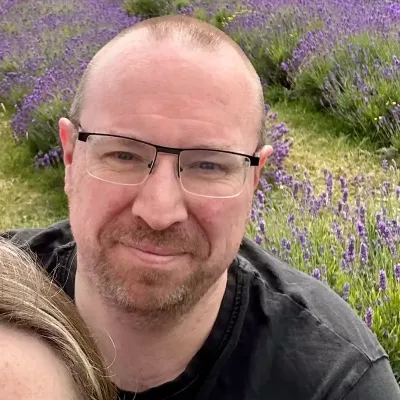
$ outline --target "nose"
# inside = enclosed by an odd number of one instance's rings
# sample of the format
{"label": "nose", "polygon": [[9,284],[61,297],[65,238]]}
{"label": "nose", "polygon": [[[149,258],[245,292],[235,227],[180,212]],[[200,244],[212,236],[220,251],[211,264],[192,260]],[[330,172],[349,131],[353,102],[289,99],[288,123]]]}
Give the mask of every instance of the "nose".
{"label": "nose", "polygon": [[159,155],[151,175],[147,179],[140,188],[135,198],[132,208],[133,215],[142,219],[154,230],[164,230],[176,223],[183,222],[189,217],[183,195],[183,191],[176,172],[176,155]]}

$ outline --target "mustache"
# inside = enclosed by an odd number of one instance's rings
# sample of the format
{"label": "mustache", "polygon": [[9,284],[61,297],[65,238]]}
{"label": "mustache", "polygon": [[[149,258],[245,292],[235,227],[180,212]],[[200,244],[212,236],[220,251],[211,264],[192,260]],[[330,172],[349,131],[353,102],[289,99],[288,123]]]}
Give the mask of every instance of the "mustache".
{"label": "mustache", "polygon": [[191,235],[181,227],[174,226],[162,231],[156,231],[147,226],[135,222],[128,225],[114,224],[101,232],[101,238],[109,243],[122,243],[134,247],[144,243],[153,245],[159,247],[171,249],[178,252],[187,253],[200,257],[206,258],[210,252],[210,245],[204,233],[197,229]]}

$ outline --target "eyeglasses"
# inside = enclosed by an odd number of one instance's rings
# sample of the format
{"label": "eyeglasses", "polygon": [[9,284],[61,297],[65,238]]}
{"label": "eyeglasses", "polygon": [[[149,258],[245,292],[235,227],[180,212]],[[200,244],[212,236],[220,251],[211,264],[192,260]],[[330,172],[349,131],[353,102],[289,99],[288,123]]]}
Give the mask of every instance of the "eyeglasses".
{"label": "eyeglasses", "polygon": [[187,192],[199,196],[217,198],[229,198],[238,196],[242,192],[250,166],[259,166],[259,157],[221,150],[203,149],[179,149],[155,145],[139,140],[112,134],[92,133],[79,131],[77,139],[86,143],[86,162],[87,172],[93,177],[108,182],[123,185],[139,185],[145,182],[154,169],[158,153],[178,154],[177,174],[183,189]]}

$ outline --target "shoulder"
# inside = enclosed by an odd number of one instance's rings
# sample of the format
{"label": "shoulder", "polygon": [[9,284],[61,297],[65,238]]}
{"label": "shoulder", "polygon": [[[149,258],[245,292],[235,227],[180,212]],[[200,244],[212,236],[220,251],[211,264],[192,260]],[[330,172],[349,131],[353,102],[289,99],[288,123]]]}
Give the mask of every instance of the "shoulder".
{"label": "shoulder", "polygon": [[[349,348],[368,364],[377,360],[387,355],[375,336],[349,305],[344,300],[325,284],[270,255],[263,249],[252,241],[246,238],[243,242],[238,255],[243,260],[240,264],[243,273],[249,276],[252,307],[256,307],[260,304],[261,308],[266,315],[281,324],[281,333],[291,340],[290,336],[296,332],[297,343],[307,346],[314,345],[321,348],[319,341],[330,341],[330,345],[335,344],[337,352],[349,352]],[[326,344],[326,349],[330,346]]]}
{"label": "shoulder", "polygon": [[48,227],[42,228],[31,228],[10,230],[0,234],[0,236],[9,240],[17,246],[24,248],[32,253],[45,268],[48,272],[57,265],[52,265],[55,261],[59,263],[66,250],[72,249],[75,245],[70,225],[69,220],[62,220]]}

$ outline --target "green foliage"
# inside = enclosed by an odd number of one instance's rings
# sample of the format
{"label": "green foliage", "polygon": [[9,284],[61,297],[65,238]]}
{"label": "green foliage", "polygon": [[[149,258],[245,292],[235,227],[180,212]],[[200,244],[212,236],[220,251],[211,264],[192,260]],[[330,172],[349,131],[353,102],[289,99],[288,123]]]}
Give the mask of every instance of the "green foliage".
{"label": "green foliage", "polygon": [[[398,220],[400,201],[395,191],[400,178],[400,173],[394,165],[384,177],[390,188],[387,192],[383,190],[381,173],[377,176],[367,175],[364,184],[354,184],[354,176],[348,174],[347,179],[349,183],[349,211],[337,212],[336,206],[343,195],[341,191],[338,176],[334,181],[333,202],[319,212],[315,211],[313,201],[305,195],[307,186],[311,188],[312,198],[319,198],[326,189],[316,184],[319,178],[316,174],[312,177],[302,168],[291,169],[290,173],[296,181],[303,182],[303,189],[295,196],[292,188],[282,185],[279,190],[269,192],[265,197],[262,220],[265,225],[265,235],[260,234],[259,221],[252,222],[248,227],[247,235],[253,239],[257,236],[262,237],[262,243],[264,247],[308,275],[312,275],[317,267],[321,273],[321,280],[339,295],[343,296],[345,283],[351,285],[347,302],[363,320],[368,307],[372,308],[374,313],[372,330],[389,355],[392,366],[400,379],[400,291],[400,283],[394,274],[394,266],[399,263],[399,243],[396,251],[391,250],[378,230],[377,217],[378,212],[386,212],[385,220],[390,221]],[[357,197],[366,210],[365,225],[368,240],[359,234],[356,223],[360,217]],[[350,235],[355,237],[354,260],[343,269],[342,263],[343,255],[348,253]],[[369,253],[367,261],[363,262],[360,249],[362,242],[369,241]],[[387,288],[384,292],[379,286],[379,275],[381,270],[385,270],[387,277]],[[341,230],[341,240],[333,229],[334,223],[339,223]],[[305,232],[305,245],[301,243],[299,232]],[[289,240],[291,244],[289,250],[282,244],[282,240]],[[294,220],[289,222],[290,214]]]}
{"label": "green foliage", "polygon": [[[8,108],[12,108],[23,99],[24,95],[27,93],[27,89],[22,85],[13,84],[9,94],[3,94],[7,96],[0,95],[0,102],[4,104]],[[14,59],[7,57],[0,62],[0,81],[5,80],[6,76],[10,74],[17,73],[20,67],[19,63]]]}
{"label": "green foliage", "polygon": [[259,75],[270,85],[280,85],[284,87],[291,87],[291,82],[288,73],[282,68],[281,64],[291,58],[296,47],[299,41],[307,31],[317,28],[322,23],[319,21],[308,21],[291,7],[283,8],[275,14],[270,15],[262,29],[240,30],[231,36],[239,44],[249,57]]}
{"label": "green foliage", "polygon": [[203,21],[208,22],[209,22],[209,18],[207,14],[203,8],[199,7],[194,9],[193,16],[194,17]]}
{"label": "green foliage", "polygon": [[400,42],[396,39],[388,39],[374,38],[367,35],[360,35],[355,37],[346,45],[338,46],[332,54],[316,57],[295,76],[295,91],[297,96],[311,100],[315,104],[320,104],[329,112],[347,124],[353,129],[355,135],[359,138],[370,137],[377,145],[397,145],[400,125],[396,110],[393,112],[400,102],[400,63],[395,56],[397,53],[400,57]]}
{"label": "green foliage", "polygon": [[123,5],[126,12],[130,15],[136,15],[144,18],[148,18],[161,16],[170,14],[173,10],[173,3],[169,0],[125,0]]}
{"label": "green foliage", "polygon": [[233,18],[234,14],[229,10],[225,8],[222,9],[217,11],[216,11],[214,15],[212,17],[210,21],[210,23],[214,25],[216,27],[221,30],[225,30],[224,29],[229,22],[233,20]]}
{"label": "green foliage", "polygon": [[174,0],[172,4],[173,4],[174,9],[178,11],[183,8],[188,6],[190,3],[190,1],[188,0]]}
{"label": "green foliage", "polygon": [[33,167],[32,153],[26,143],[15,143],[12,137],[11,131],[7,124],[10,116],[3,113],[0,108],[0,225],[0,232],[13,228],[25,227],[45,227],[61,219],[67,218],[68,212],[67,201],[63,187],[63,179],[64,171],[63,167],[37,170]]}
{"label": "green foliage", "polygon": [[55,146],[59,145],[58,130],[58,122],[60,117],[65,114],[67,103],[55,98],[53,101],[41,105],[34,113],[34,117],[28,128],[29,135],[27,139],[27,144],[33,155],[37,154],[40,150],[45,153]]}

